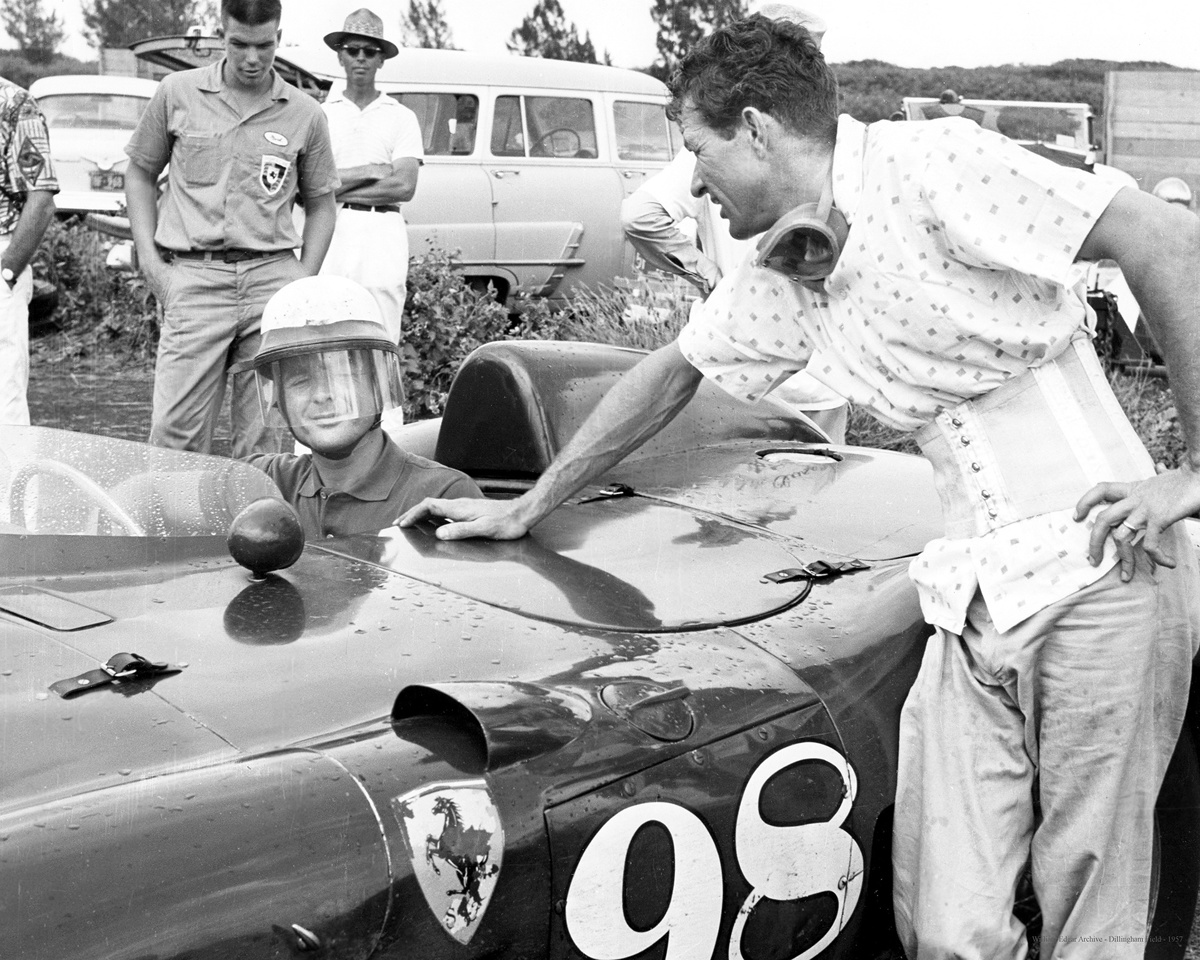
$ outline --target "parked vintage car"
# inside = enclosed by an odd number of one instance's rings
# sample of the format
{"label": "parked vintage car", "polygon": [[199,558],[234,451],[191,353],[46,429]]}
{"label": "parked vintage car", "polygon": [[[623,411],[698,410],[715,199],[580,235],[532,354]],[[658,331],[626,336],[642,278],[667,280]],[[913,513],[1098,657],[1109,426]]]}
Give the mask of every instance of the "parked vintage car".
{"label": "parked vintage car", "polygon": [[[928,636],[905,568],[941,524],[926,462],[903,454],[829,445],[812,425],[769,401],[744,407],[707,384],[674,424],[518,542],[439,542],[428,527],[311,542],[286,569],[288,537],[261,537],[240,512],[274,489],[264,475],[238,462],[49,429],[0,427],[0,919],[4,956],[29,960],[328,958],[859,958],[894,954],[888,854],[900,708]],[[443,419],[406,426],[403,443],[471,473],[494,498],[525,490],[637,352],[589,345],[501,343],[480,349],[458,374]],[[1160,804],[1155,934],[1180,957],[1196,901],[1197,785],[1194,711]],[[261,572],[254,577],[232,560],[225,533],[237,554]]]}
{"label": "parked vintage car", "polygon": [[128,159],[123,149],[158,84],[150,80],[131,77],[84,75],[64,75],[41,78],[30,85],[30,94],[36,99],[46,118],[50,139],[52,156],[60,188],[55,200],[58,213],[117,213],[124,210],[124,174]]}
{"label": "parked vintage car", "polygon": [[[415,111],[423,129],[425,158],[415,198],[403,206],[413,256],[434,248],[458,253],[464,275],[481,286],[491,283],[502,301],[516,294],[564,299],[585,286],[611,285],[615,277],[633,274],[635,252],[620,230],[620,202],[672,158],[681,145],[677,128],[666,118],[667,88],[656,79],[634,71],[589,64],[514,56],[487,56],[455,51],[407,48],[380,69],[377,86]],[[285,48],[275,62],[283,78],[319,97],[343,79],[334,53],[323,47],[318,52]],[[216,38],[156,38],[133,45],[135,55],[164,71],[213,62],[224,50]]]}

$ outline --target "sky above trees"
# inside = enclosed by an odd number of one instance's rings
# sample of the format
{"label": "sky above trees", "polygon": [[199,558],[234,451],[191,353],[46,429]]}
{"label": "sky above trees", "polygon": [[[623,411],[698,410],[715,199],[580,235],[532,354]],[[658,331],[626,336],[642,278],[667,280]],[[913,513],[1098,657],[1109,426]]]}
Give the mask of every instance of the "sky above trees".
{"label": "sky above trees", "polygon": [[[1182,0],[1141,0],[1136,6],[1114,0],[1006,0],[1004,4],[982,5],[953,0],[925,0],[903,5],[891,0],[804,0],[799,4],[825,18],[829,28],[823,48],[833,63],[872,58],[907,66],[984,65],[1011,63],[1048,63],[1069,58],[1160,61],[1200,69],[1200,3]],[[589,36],[601,59],[606,49],[617,66],[645,67],[656,59],[655,26],[650,14],[655,0],[560,0],[564,16]],[[504,53],[509,36],[533,10],[535,0],[442,0],[458,47],[479,52]],[[408,0],[284,0],[284,40],[315,47],[324,33],[339,28],[347,12],[366,4],[383,17],[389,32],[399,38],[399,22]],[[89,59],[95,55],[82,36],[81,0],[45,0],[48,8],[61,14],[67,34],[63,52]]]}

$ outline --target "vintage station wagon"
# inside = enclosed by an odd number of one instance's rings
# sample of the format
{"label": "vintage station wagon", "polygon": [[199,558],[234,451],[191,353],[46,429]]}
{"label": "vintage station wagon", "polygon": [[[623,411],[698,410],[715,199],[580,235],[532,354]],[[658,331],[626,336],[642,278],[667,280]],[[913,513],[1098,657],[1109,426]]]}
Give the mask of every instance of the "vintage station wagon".
{"label": "vintage station wagon", "polygon": [[[457,253],[465,275],[479,285],[493,284],[501,301],[515,294],[565,298],[585,285],[611,284],[615,277],[631,275],[635,253],[621,231],[619,215],[621,201],[670,160],[681,144],[678,130],[666,117],[667,87],[647,74],[606,66],[515,56],[487,56],[447,50],[405,49],[381,68],[376,85],[416,112],[423,131],[425,160],[414,199],[404,205],[412,256],[436,249]],[[284,48],[275,62],[285,79],[319,98],[343,79],[333,50]],[[212,63],[224,53],[220,39],[207,37],[149,39],[133,46],[138,57],[170,70]]]}

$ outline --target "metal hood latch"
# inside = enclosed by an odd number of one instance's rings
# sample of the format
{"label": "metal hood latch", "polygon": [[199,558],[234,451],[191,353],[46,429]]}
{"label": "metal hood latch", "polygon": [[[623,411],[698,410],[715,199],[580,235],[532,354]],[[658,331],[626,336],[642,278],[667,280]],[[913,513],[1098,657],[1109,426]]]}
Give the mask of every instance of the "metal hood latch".
{"label": "metal hood latch", "polygon": [[63,698],[70,698],[87,691],[111,684],[119,686],[154,679],[181,672],[184,667],[163,662],[153,662],[135,653],[119,653],[112,656],[101,668],[90,670],[76,676],[55,682],[48,689]]}
{"label": "metal hood latch", "polygon": [[799,567],[788,568],[764,575],[760,582],[784,583],[805,579],[811,580],[827,579],[860,570],[869,569],[869,564],[856,559],[841,561],[816,560]]}

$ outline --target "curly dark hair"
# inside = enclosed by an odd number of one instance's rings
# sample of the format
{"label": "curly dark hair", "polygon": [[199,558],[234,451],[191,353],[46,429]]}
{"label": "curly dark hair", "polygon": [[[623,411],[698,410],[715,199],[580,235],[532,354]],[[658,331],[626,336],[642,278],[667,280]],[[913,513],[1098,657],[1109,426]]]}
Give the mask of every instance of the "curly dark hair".
{"label": "curly dark hair", "polygon": [[707,125],[727,137],[732,136],[744,107],[752,106],[769,114],[795,133],[833,142],[836,133],[838,93],[837,82],[816,42],[802,25],[755,15],[722,27],[706,38],[684,57],[670,83],[673,99],[670,113],[677,118],[685,98],[691,102]]}

